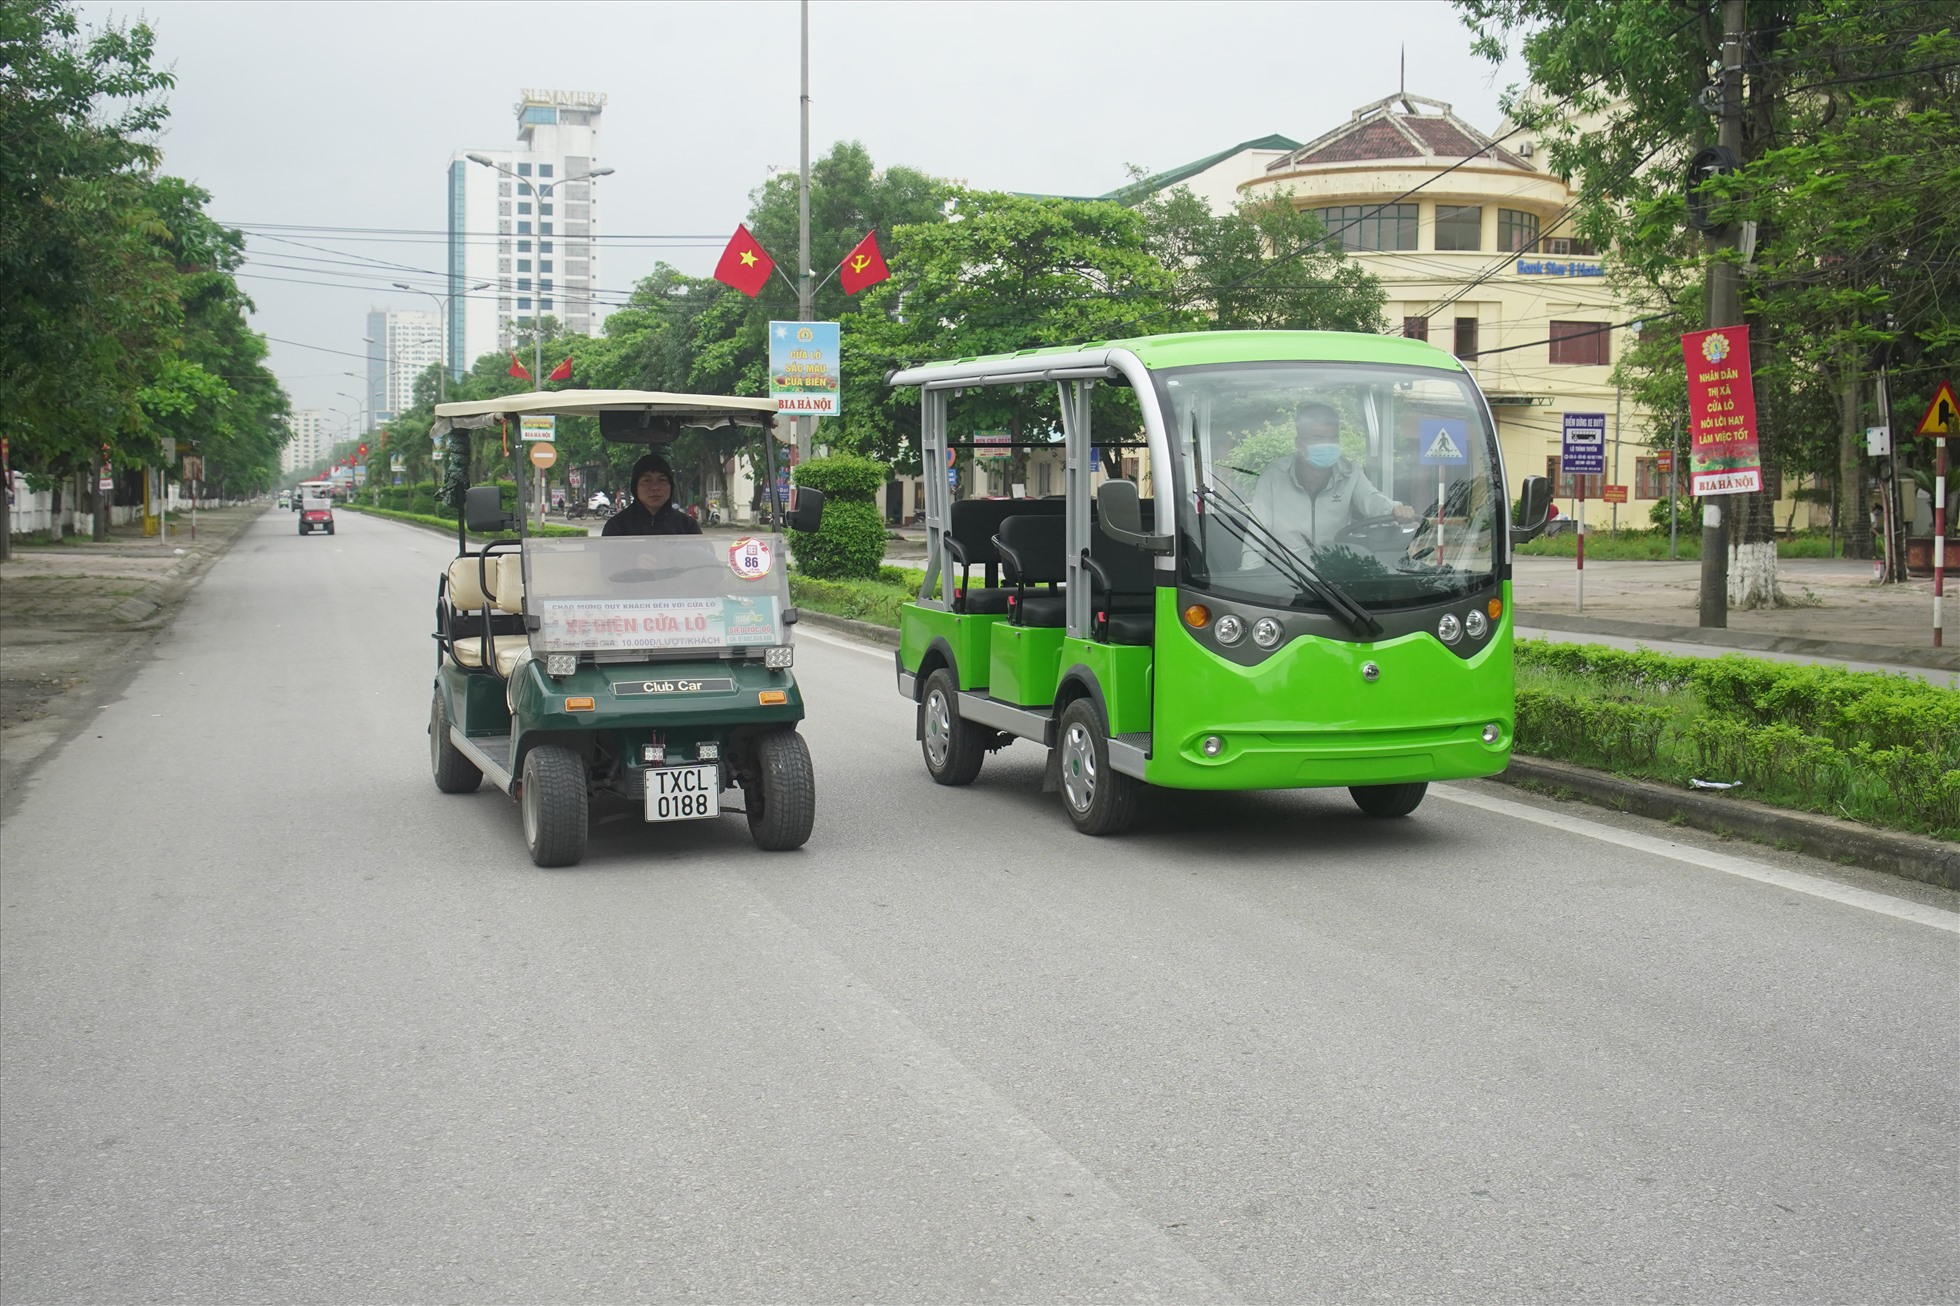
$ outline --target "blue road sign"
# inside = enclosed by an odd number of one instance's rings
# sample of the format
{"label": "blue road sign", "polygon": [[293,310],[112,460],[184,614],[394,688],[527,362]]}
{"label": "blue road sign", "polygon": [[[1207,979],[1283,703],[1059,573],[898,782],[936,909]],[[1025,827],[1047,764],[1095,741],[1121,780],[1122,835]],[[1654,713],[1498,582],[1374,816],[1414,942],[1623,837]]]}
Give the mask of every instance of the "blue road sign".
{"label": "blue road sign", "polygon": [[1420,445],[1419,462],[1424,465],[1463,465],[1468,463],[1468,447],[1467,424],[1464,419],[1423,419],[1420,424]]}
{"label": "blue road sign", "polygon": [[1562,448],[1560,469],[1566,475],[1604,475],[1606,471],[1605,443],[1606,417],[1604,413],[1564,413],[1562,424]]}

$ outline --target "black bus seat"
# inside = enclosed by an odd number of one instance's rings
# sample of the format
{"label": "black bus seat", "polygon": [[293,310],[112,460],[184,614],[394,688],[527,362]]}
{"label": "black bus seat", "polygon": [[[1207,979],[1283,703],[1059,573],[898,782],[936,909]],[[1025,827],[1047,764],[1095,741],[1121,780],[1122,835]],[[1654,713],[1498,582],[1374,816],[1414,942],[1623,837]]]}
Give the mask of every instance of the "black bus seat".
{"label": "black bus seat", "polygon": [[[1060,514],[1064,506],[1061,501],[995,500],[960,500],[952,504],[948,528],[943,537],[949,561],[959,567],[959,581],[953,590],[953,611],[973,614],[1004,613],[1009,610],[1010,587],[1000,587],[999,572],[1001,558],[993,542],[1003,523],[1010,516]],[[970,573],[975,565],[983,567],[984,587],[973,588]]]}
{"label": "black bus seat", "polygon": [[[1026,513],[1007,516],[993,542],[1014,587],[1009,620],[1023,626],[1056,627],[1066,624],[1065,595],[1060,586],[1066,576],[1066,519],[1058,513]],[[1048,589],[1032,589],[1037,585],[1048,585]]]}
{"label": "black bus seat", "polygon": [[[1114,539],[1092,525],[1089,547],[1082,562],[1091,584],[1091,637],[1104,642],[1147,645],[1153,641],[1156,577],[1153,557],[1137,547]],[[1142,528],[1147,532],[1153,529],[1154,505],[1148,500],[1142,502]]]}

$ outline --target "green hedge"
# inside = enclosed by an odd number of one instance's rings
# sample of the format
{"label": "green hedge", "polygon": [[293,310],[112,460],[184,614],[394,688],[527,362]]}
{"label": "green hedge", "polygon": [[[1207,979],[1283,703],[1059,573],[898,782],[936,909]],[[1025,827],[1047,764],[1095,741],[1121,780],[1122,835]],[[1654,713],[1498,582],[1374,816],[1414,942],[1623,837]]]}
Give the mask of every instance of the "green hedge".
{"label": "green hedge", "polygon": [[1776,663],[1740,655],[1700,658],[1535,640],[1518,641],[1517,747],[1520,752],[1686,785],[1690,778],[1741,782],[1743,795],[1765,802],[1960,840],[1960,693],[1910,676],[1855,672],[1838,667]]}
{"label": "green hedge", "polygon": [[794,572],[790,579],[792,601],[797,607],[895,628],[899,625],[900,605],[916,598],[924,573],[915,569],[880,567],[873,579],[840,581],[817,579]]}
{"label": "green hedge", "polygon": [[873,460],[845,454],[810,460],[794,469],[795,484],[817,489],[826,495],[822,524],[816,533],[792,531],[790,547],[798,570],[811,578],[831,580],[867,580],[877,575],[887,541],[883,517],[874,500],[891,475],[888,467]]}
{"label": "green hedge", "polygon": [[[346,509],[386,519],[435,528],[453,534],[457,524],[454,517],[398,511],[353,504],[341,505]],[[533,537],[586,537],[590,533],[581,528],[549,524],[542,527],[532,524],[527,532]],[[468,534],[473,538],[505,538],[512,532],[481,532],[473,531]]]}

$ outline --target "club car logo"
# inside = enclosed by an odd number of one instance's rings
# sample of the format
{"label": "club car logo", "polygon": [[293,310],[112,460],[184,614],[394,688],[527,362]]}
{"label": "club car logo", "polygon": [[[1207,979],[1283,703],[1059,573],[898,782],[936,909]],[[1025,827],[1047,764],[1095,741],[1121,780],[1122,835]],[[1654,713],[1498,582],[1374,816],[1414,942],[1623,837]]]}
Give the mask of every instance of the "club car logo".
{"label": "club car logo", "polygon": [[729,564],[732,571],[738,578],[751,581],[761,579],[769,574],[773,566],[772,547],[765,541],[751,537],[745,537],[735,542],[729,549]]}
{"label": "club car logo", "polygon": [[1709,364],[1720,364],[1731,352],[1730,342],[1726,336],[1718,332],[1705,337],[1702,344],[1702,351]]}

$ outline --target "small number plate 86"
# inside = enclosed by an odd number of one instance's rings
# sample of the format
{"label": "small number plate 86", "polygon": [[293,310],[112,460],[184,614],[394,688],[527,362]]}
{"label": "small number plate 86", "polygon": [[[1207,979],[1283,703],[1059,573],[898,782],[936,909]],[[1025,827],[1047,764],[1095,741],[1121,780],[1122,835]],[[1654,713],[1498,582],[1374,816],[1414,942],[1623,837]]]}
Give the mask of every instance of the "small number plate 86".
{"label": "small number plate 86", "polygon": [[714,765],[648,768],[645,795],[645,819],[650,823],[708,818],[719,815],[719,767]]}

